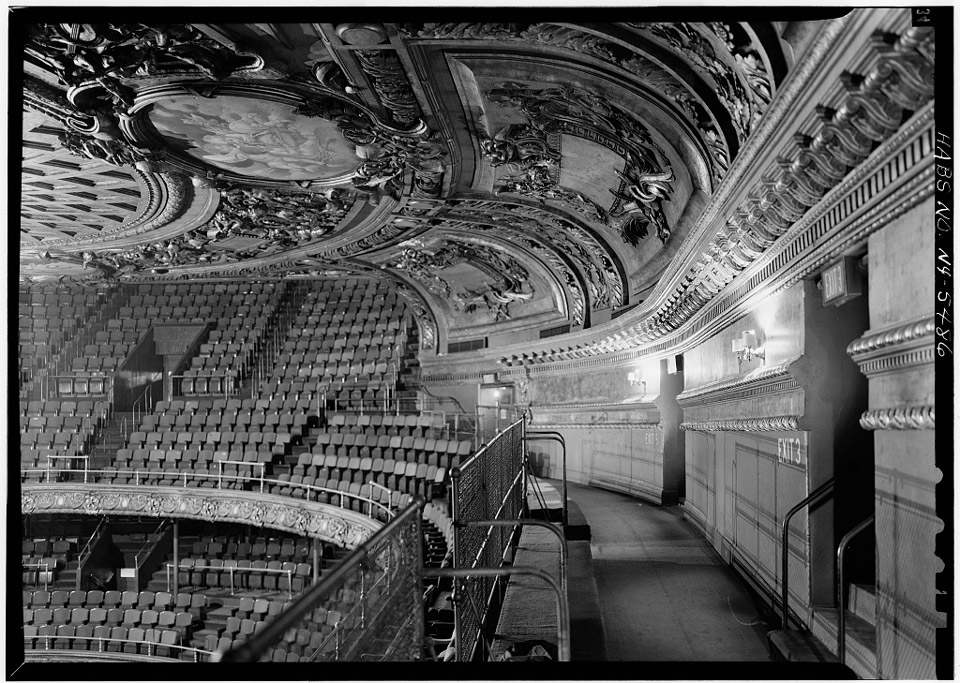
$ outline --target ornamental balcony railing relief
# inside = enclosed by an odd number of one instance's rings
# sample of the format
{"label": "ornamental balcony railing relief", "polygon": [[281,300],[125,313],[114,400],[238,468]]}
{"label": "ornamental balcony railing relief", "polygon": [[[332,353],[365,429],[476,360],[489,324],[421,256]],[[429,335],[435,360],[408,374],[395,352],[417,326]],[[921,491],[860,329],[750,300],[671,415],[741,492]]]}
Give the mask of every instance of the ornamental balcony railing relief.
{"label": "ornamental balcony railing relief", "polygon": [[349,549],[359,546],[380,528],[382,523],[362,513],[328,504],[258,492],[186,487],[57,482],[53,483],[23,485],[21,492],[21,510],[23,514],[123,515],[162,518],[195,519],[211,522],[231,522],[271,529],[313,538]]}

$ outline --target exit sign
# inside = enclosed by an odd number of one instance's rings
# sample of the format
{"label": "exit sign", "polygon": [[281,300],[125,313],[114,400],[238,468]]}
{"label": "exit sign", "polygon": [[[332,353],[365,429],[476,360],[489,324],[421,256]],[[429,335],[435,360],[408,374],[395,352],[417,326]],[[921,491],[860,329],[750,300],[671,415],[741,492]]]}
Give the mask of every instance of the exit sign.
{"label": "exit sign", "polygon": [[845,257],[823,270],[821,274],[821,286],[824,306],[831,305],[838,306],[862,294],[861,278],[857,268],[858,257]]}

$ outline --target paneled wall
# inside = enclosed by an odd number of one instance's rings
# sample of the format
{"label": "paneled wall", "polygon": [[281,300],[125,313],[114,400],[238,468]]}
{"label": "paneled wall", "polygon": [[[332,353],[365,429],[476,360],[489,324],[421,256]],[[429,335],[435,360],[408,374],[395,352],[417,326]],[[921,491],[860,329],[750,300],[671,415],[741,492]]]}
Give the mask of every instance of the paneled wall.
{"label": "paneled wall", "polygon": [[[856,439],[865,440],[856,420],[866,404],[866,385],[855,364],[846,356],[845,349],[866,327],[866,301],[857,299],[839,308],[824,305],[815,281],[804,281],[772,297],[750,314],[685,355],[686,388],[677,399],[683,410],[682,428],[686,435],[686,517],[700,528],[724,558],[738,566],[771,599],[782,590],[781,549],[782,522],[787,511],[832,476],[854,469],[843,482],[843,495],[796,514],[791,525],[789,560],[791,608],[806,623],[815,605],[831,605],[834,589],[834,541],[869,511],[869,476],[856,478],[856,461],[872,459],[871,448],[851,446]],[[766,357],[739,361],[730,342],[747,330],[756,332]]]}
{"label": "paneled wall", "polygon": [[[780,536],[782,520],[787,511],[808,493],[806,458],[807,433],[803,431],[776,431],[755,433],[687,431],[687,444],[685,517],[697,526],[725,560],[736,564],[762,588],[771,591],[781,586]],[[809,604],[809,532],[806,514],[798,514],[791,525],[789,562],[790,598],[795,611]]]}
{"label": "paneled wall", "polygon": [[934,554],[936,535],[942,526],[935,515],[935,486],[941,475],[935,466],[934,395],[934,208],[932,198],[895,220],[869,238],[870,329],[849,350],[869,380],[869,408],[860,422],[874,437],[876,452],[875,475],[876,534],[880,544],[877,571],[877,613],[878,669],[883,678],[935,678],[935,628],[944,625],[943,615],[935,610],[935,575],[944,565]]}

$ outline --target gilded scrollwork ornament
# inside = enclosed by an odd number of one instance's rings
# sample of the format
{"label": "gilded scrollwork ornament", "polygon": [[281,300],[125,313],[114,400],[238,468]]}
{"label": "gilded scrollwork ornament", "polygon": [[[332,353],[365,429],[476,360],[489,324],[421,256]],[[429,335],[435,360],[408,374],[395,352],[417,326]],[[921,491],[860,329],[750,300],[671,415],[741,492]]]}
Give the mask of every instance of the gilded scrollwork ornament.
{"label": "gilded scrollwork ornament", "polygon": [[[497,193],[507,192],[533,197],[563,201],[596,222],[609,224],[618,230],[624,242],[636,246],[653,229],[663,243],[672,234],[661,203],[669,201],[674,177],[664,154],[643,125],[620,108],[597,94],[564,86],[535,90],[518,83],[507,82],[487,92],[490,101],[519,108],[528,119],[528,123],[505,127],[492,137],[481,141],[481,150],[494,166],[504,166],[514,173],[498,179]],[[559,183],[561,154],[554,147],[559,144],[559,132],[588,134],[597,139],[614,141],[626,160],[626,172],[617,172],[621,180],[620,188],[610,190],[615,198],[609,211],[581,193],[562,187]]]}

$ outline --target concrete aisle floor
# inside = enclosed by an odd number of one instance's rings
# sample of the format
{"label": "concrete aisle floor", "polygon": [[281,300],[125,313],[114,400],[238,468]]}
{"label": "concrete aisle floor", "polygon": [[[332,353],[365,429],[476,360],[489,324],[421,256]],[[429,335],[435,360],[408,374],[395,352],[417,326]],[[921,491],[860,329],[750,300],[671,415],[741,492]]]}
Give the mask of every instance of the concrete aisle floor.
{"label": "concrete aisle floor", "polygon": [[579,505],[591,528],[593,563],[599,594],[608,661],[769,662],[766,634],[769,625],[762,620],[754,600],[732,568],[728,567],[693,528],[682,519],[680,508],[660,508],[620,494],[570,483],[567,496]]}

